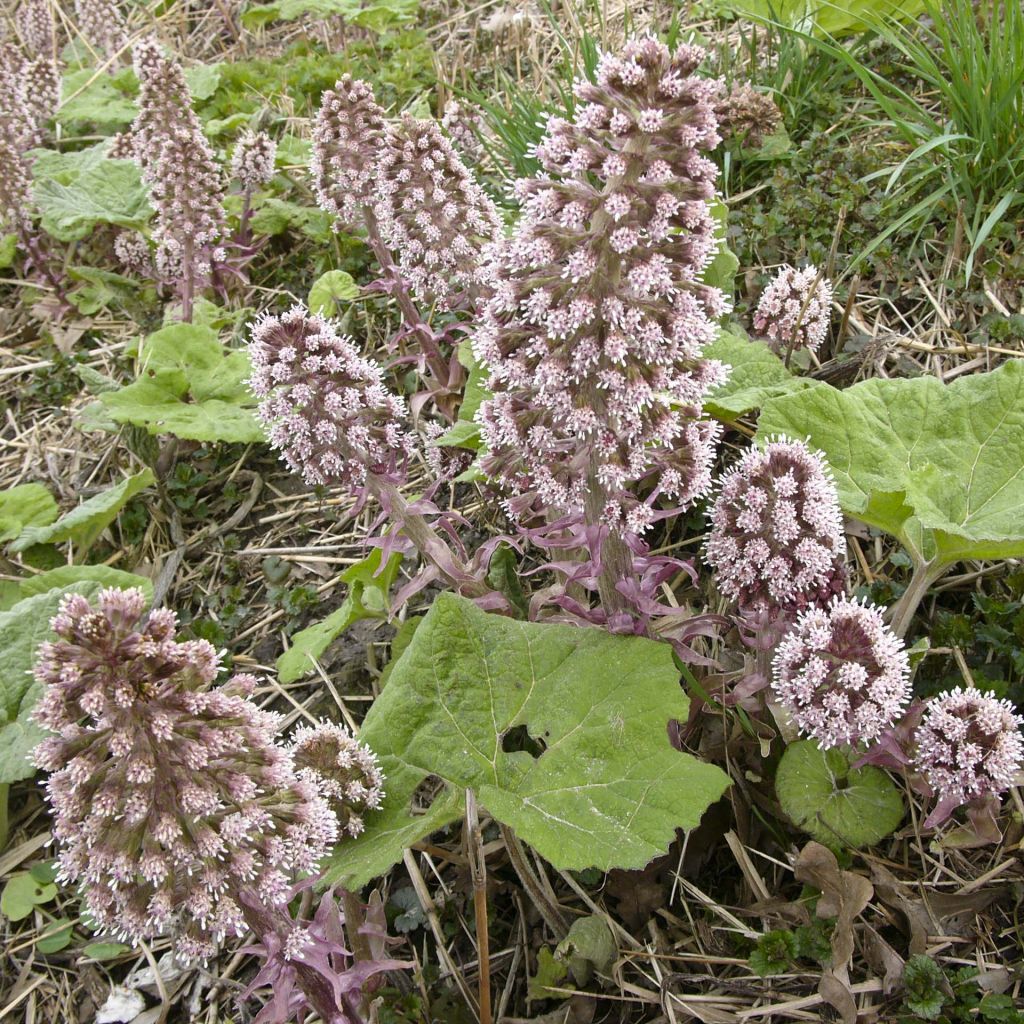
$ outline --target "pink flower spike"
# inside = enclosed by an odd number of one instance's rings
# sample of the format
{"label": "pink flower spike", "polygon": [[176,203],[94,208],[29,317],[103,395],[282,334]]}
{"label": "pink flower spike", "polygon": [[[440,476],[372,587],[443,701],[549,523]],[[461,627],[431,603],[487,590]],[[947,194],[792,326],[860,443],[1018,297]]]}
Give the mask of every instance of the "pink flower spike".
{"label": "pink flower spike", "polygon": [[772,690],[803,733],[815,739],[823,750],[876,739],[902,715],[911,698],[909,659],[902,642],[884,623],[881,609],[849,599],[834,599],[827,608],[813,607],[804,612],[779,644],[773,662]]}
{"label": "pink flower spike", "polygon": [[791,347],[816,352],[827,334],[831,312],[832,288],[828,281],[820,277],[818,270],[813,265],[799,271],[785,264],[778,272],[775,278],[764,291],[758,303],[753,321],[754,330],[763,337],[767,338],[776,350],[783,351]]}

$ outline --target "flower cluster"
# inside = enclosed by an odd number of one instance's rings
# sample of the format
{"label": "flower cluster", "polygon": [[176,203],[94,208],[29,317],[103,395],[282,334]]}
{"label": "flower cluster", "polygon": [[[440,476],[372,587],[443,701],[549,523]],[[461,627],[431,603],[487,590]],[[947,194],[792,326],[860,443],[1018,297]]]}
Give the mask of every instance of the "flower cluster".
{"label": "flower cluster", "polygon": [[799,271],[785,264],[760,297],[752,323],[756,332],[769,340],[776,349],[804,348],[816,352],[828,332],[832,294],[831,286],[813,265]]}
{"label": "flower cluster", "polygon": [[290,753],[299,777],[305,779],[326,799],[337,818],[341,832],[354,837],[364,830],[363,814],[368,810],[379,808],[383,799],[384,777],[373,751],[357,741],[345,727],[329,722],[321,722],[313,726],[300,727],[293,735]]}
{"label": "flower cluster", "polygon": [[108,56],[112,56],[121,52],[128,47],[129,41],[122,12],[116,0],[75,0],[74,6],[77,24],[87,42]]}
{"label": "flower cluster", "polygon": [[209,275],[213,246],[223,233],[224,178],[191,104],[191,97],[180,64],[164,55],[156,41],[146,40],[134,49],[135,70],[140,83],[139,111],[132,128],[136,157],[142,168],[143,178],[149,185],[157,220],[153,235],[157,245],[157,265],[167,279],[181,275],[183,295],[188,308],[195,285],[204,281]]}
{"label": "flower cluster", "polygon": [[339,336],[331,322],[297,305],[281,316],[264,315],[253,324],[249,349],[253,370],[248,386],[261,401],[257,414],[267,427],[270,446],[280,450],[286,463],[309,484],[342,484],[355,491],[365,484],[368,474],[392,474],[414,450],[414,435],[406,428],[406,404],[385,386],[381,366],[361,356],[349,338]]}
{"label": "flower cluster", "polygon": [[803,732],[814,738],[823,749],[876,739],[901,716],[910,700],[909,659],[901,641],[884,625],[880,608],[837,597],[827,608],[813,607],[804,612],[776,649],[773,664],[772,690]]}
{"label": "flower cluster", "polygon": [[61,79],[60,72],[53,58],[43,55],[29,62],[25,71],[25,101],[36,128],[36,136],[41,137],[47,124],[55,115],[60,102],[61,88]]}
{"label": "flower cluster", "polygon": [[757,90],[748,82],[737,84],[716,106],[716,114],[723,131],[727,131],[747,145],[755,148],[760,146],[766,137],[774,133],[781,123],[781,113],[771,97]]}
{"label": "flower cluster", "polygon": [[718,171],[704,154],[720,142],[714,111],[720,84],[694,74],[705,51],[685,44],[672,53],[652,37],[628,43],[619,56],[601,56],[595,82],[577,82],[575,120],[551,117],[535,153],[544,173],[516,184],[523,215],[512,238],[495,246],[485,271],[491,294],[472,342],[477,356],[489,368],[492,397],[479,411],[486,448],[485,471],[514,495],[507,508],[514,517],[538,506],[604,523],[618,533],[642,533],[655,517],[652,507],[637,491],[641,481],[649,493],[685,506],[709,488],[717,426],[699,419],[703,397],[726,377],[725,367],[701,356],[728,304],[723,293],[702,283],[702,274],[718,248],[710,204]]}
{"label": "flower cluster", "polygon": [[842,592],[845,584],[843,519],[835,486],[823,456],[800,441],[782,439],[769,441],[762,449],[750,448],[721,478],[719,492],[710,513],[711,529],[704,556],[714,569],[719,589],[746,611],[759,608],[796,609],[811,603],[823,603]]}
{"label": "flower cluster", "polygon": [[927,701],[920,725],[913,735],[915,751],[912,764],[943,801],[967,802],[991,794],[997,794],[1012,786],[1024,762],[1024,741],[1019,730],[1024,721],[1009,700],[997,699],[994,693],[958,688]]}
{"label": "flower cluster", "polygon": [[89,913],[102,930],[131,939],[174,932],[178,954],[187,959],[208,957],[220,938],[245,931],[238,895],[250,889],[271,905],[288,901],[292,872],[312,872],[337,836],[337,820],[311,784],[296,777],[287,752],[274,741],[280,718],[247,700],[257,680],[241,674],[219,687],[212,686],[219,669],[218,653],[206,641],[176,641],[174,613],[161,609],[144,616],[145,598],[141,590],[99,592],[95,608],[80,594],[67,595],[51,625],[58,638],[41,646],[35,676],[45,689],[33,715],[38,723],[56,734],[35,748],[35,764],[51,773],[46,787],[60,849],[59,878],[81,885]]}
{"label": "flower cluster", "polygon": [[53,15],[49,0],[23,0],[17,14],[18,31],[26,51],[38,57],[45,57],[52,60],[55,47],[55,29]]}
{"label": "flower cluster", "polygon": [[340,226],[351,227],[357,220],[362,209],[373,204],[377,155],[382,144],[385,123],[383,110],[377,105],[371,86],[346,74],[336,84],[335,89],[324,92],[312,131],[313,149],[310,167],[317,201],[322,208],[338,217]]}
{"label": "flower cluster", "polygon": [[274,175],[275,159],[277,146],[275,141],[264,132],[247,131],[240,138],[236,144],[231,163],[231,176],[240,182],[244,189],[251,190],[269,182]]}
{"label": "flower cluster", "polygon": [[31,172],[24,155],[23,147],[14,139],[6,137],[3,133],[6,126],[4,117],[0,116],[0,229],[20,233],[31,228]]}
{"label": "flower cluster", "polygon": [[441,125],[462,157],[471,164],[479,164],[485,155],[485,150],[480,138],[484,130],[483,118],[476,107],[451,98],[445,106],[441,121]]}
{"label": "flower cluster", "polygon": [[114,252],[122,267],[133,275],[145,278],[153,275],[153,265],[149,245],[145,237],[137,232],[127,231],[121,231],[114,240]]}
{"label": "flower cluster", "polygon": [[[27,94],[27,73],[29,65],[16,47],[4,42],[0,47],[0,92],[3,96],[3,101],[0,105],[0,141],[8,145],[17,156],[17,162],[23,165],[28,173],[29,162],[23,153],[40,142],[40,134],[36,116]],[[6,192],[13,194],[15,190],[13,184]],[[5,168],[9,162],[5,160]]]}
{"label": "flower cluster", "polygon": [[503,227],[496,207],[467,168],[436,122],[405,116],[388,130],[378,159],[374,209],[384,241],[397,256],[403,278],[420,299],[447,309],[453,288],[466,288],[474,283],[482,248],[498,240]]}

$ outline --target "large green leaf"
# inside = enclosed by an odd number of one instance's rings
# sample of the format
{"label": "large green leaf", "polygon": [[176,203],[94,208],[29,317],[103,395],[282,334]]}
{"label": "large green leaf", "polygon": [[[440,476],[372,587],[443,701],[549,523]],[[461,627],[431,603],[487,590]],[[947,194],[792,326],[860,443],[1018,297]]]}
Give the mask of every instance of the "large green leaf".
{"label": "large green leaf", "polygon": [[989,373],[965,376],[948,386],[933,378],[868,380],[842,391],[820,383],[799,393],[768,401],[759,418],[759,437],[779,434],[808,439],[811,445],[823,451],[833,469],[844,512],[896,536],[918,562],[942,567],[967,558],[999,558],[1024,556],[1024,360],[1011,360]]}
{"label": "large green leaf", "polygon": [[155,480],[152,470],[147,468],[111,488],[92,497],[67,513],[50,526],[29,526],[11,545],[11,551],[20,552],[38,544],[53,544],[71,540],[76,544],[80,555],[89,549],[108,525],[115,520],[122,507],[140,491],[153,484]]}
{"label": "large green leaf", "polygon": [[27,527],[33,525],[47,525],[58,518],[59,510],[55,500],[47,488],[38,483],[27,483],[10,488],[0,493],[0,543],[15,538]]}
{"label": "large green leaf", "polygon": [[53,590],[21,601],[8,611],[0,613],[0,785],[31,777],[35,771],[27,758],[34,746],[47,734],[28,719],[40,695],[42,687],[31,675],[37,649],[42,642],[52,637],[49,623],[65,593],[75,592],[91,597],[102,585],[95,582],[80,582],[64,590]]}
{"label": "large green leaf", "polygon": [[[685,719],[688,707],[670,647],[642,638],[613,635],[599,629],[524,622],[482,612],[471,601],[442,593],[419,626],[364,723],[359,737],[378,753],[387,778],[384,808],[368,817],[366,833],[340,845],[326,879],[356,888],[400,860],[403,849],[459,817],[467,787],[475,790],[482,806],[560,869],[639,868],[667,849],[678,828],[694,828],[706,808],[722,795],[730,780],[720,769],[672,748],[667,731],[670,719]],[[426,813],[416,814],[410,804],[417,787],[431,775],[445,783]]]}
{"label": "large green leaf", "polygon": [[291,647],[279,657],[275,666],[281,683],[289,683],[314,670],[314,662],[341,633],[354,623],[363,619],[386,619],[388,593],[396,577],[401,559],[400,553],[393,553],[383,571],[378,573],[381,557],[381,549],[375,548],[367,557],[341,573],[341,580],[349,585],[348,594],[340,607],[324,620],[297,633],[291,639]]}
{"label": "large green leaf", "polygon": [[245,11],[242,16],[242,24],[248,28],[257,28],[274,21],[291,21],[299,19],[321,19],[340,16],[352,23],[379,33],[401,22],[411,20],[418,7],[418,0],[382,0],[364,5],[358,0],[276,0],[276,2],[254,6]]}
{"label": "large green leaf", "polygon": [[243,350],[228,351],[221,344],[215,331],[208,327],[194,324],[173,324],[147,337],[142,347],[140,375],[136,381],[119,390],[101,395],[99,401],[114,421],[144,427],[152,434],[172,434],[183,439],[248,443],[262,440],[264,433],[251,408],[255,401],[244,382],[251,372],[248,356]]}
{"label": "large green leaf", "polygon": [[106,158],[103,146],[95,146],[89,149],[66,153],[39,151],[33,164],[33,195],[42,215],[42,226],[46,232],[61,241],[69,242],[86,238],[102,223],[137,230],[143,228],[152,216],[147,191],[141,180],[140,169],[134,161]]}
{"label": "large green leaf", "polygon": [[84,583],[95,584],[96,588],[141,589],[149,602],[153,596],[153,582],[149,578],[103,565],[81,565],[79,566],[63,566],[20,581],[19,589],[21,597],[25,598],[45,593],[53,589],[69,589],[73,584]]}
{"label": "large green leaf", "polygon": [[134,100],[125,91],[134,80],[134,75],[126,74],[115,76],[98,73],[91,67],[70,71],[64,76],[62,87],[62,102],[56,116],[58,123],[65,126],[83,122],[110,127],[115,127],[128,124],[135,118],[137,110]]}
{"label": "large green leaf", "polygon": [[778,357],[764,343],[748,339],[737,325],[729,325],[713,343],[705,347],[703,355],[727,363],[732,368],[728,380],[710,394],[704,405],[706,411],[719,419],[730,421],[761,407],[771,398],[778,397],[811,387],[813,382],[793,376]]}
{"label": "large green leaf", "polygon": [[924,0],[847,0],[843,5],[830,0],[729,0],[725,5],[731,13],[742,14],[761,19],[777,21],[785,25],[807,31],[813,30],[819,34],[843,35],[877,26],[884,17],[913,18],[925,8]]}

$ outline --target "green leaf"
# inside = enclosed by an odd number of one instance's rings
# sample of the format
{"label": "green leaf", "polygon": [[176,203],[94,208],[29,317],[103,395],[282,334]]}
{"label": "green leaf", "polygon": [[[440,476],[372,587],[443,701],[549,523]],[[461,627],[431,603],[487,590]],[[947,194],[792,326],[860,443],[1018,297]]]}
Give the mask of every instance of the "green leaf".
{"label": "green leaf", "polygon": [[590,915],[574,920],[565,939],[556,946],[555,958],[567,964],[570,973],[577,985],[586,985],[594,972],[605,973],[609,971],[617,955],[615,938],[606,920],[598,915]]}
{"label": "green leaf", "polygon": [[706,357],[719,360],[731,366],[731,372],[726,383],[713,391],[703,405],[712,416],[728,422],[763,406],[768,400],[812,387],[812,382],[792,375],[780,359],[763,342],[750,340],[738,325],[731,325],[703,350]]}
{"label": "green leaf", "polygon": [[10,488],[0,493],[0,542],[8,541],[18,536],[26,527],[34,525],[45,526],[57,519],[59,511],[56,502],[47,488],[37,483],[27,483]]}
{"label": "green leaf", "polygon": [[918,954],[909,958],[904,966],[903,979],[906,990],[904,1000],[908,1009],[925,1020],[937,1020],[947,999],[941,987],[945,979],[942,971],[932,958],[923,954]]}
{"label": "green leaf", "polygon": [[798,940],[794,933],[783,930],[773,930],[762,935],[750,955],[749,964],[751,971],[761,977],[769,977],[784,973],[788,970],[798,955]]}
{"label": "green leaf", "polygon": [[142,350],[142,365],[138,379],[120,390],[101,395],[99,401],[114,421],[145,427],[150,434],[171,434],[187,440],[251,443],[262,440],[265,434],[250,407],[256,403],[245,383],[251,370],[247,353],[241,350],[229,351],[222,346],[215,331],[207,326],[192,324],[173,324],[147,337]]}
{"label": "green leaf", "polygon": [[916,379],[870,379],[841,392],[822,382],[802,392],[768,401],[760,415],[759,439],[777,433],[805,439],[824,453],[834,472],[843,511],[898,538],[916,562],[944,567],[961,560],[1024,556],[1024,469],[1024,361],[1012,359],[990,373],[966,375],[948,386],[930,376]]}
{"label": "green leaf", "polygon": [[55,862],[51,860],[37,862],[28,869],[33,878],[38,882],[42,884],[47,884],[55,881],[57,874],[57,870]]}
{"label": "green leaf", "polygon": [[199,64],[185,69],[184,73],[187,85],[193,99],[202,101],[210,98],[216,93],[221,77],[220,64]]}
{"label": "green leaf", "polygon": [[432,442],[436,445],[460,447],[475,451],[482,450],[481,425],[474,419],[482,403],[491,396],[485,385],[490,372],[478,363],[468,339],[459,344],[458,355],[459,361],[468,371],[468,376],[456,423],[444,434]]}
{"label": "green leaf", "polygon": [[69,299],[83,315],[90,316],[105,308],[123,304],[133,296],[140,284],[129,277],[91,267],[68,267],[68,273],[72,280],[83,282],[82,287],[77,288],[69,295]]}
{"label": "green leaf", "polygon": [[254,211],[250,223],[255,234],[260,235],[279,235],[290,229],[295,230],[318,242],[325,243],[329,242],[333,234],[334,217],[319,209],[304,206],[274,197],[270,197],[261,201]]}
{"label": "green leaf", "polygon": [[360,290],[349,273],[338,270],[332,270],[320,276],[309,291],[307,304],[310,311],[328,317],[337,316],[339,302],[353,300],[359,296]]}
{"label": "green leaf", "polygon": [[[476,790],[480,804],[560,869],[640,867],[668,848],[678,828],[695,828],[707,806],[719,798],[730,781],[720,769],[672,749],[667,730],[670,719],[685,719],[688,708],[670,647],[642,638],[612,635],[600,629],[524,622],[482,612],[470,601],[445,592],[436,599],[367,716],[359,737],[378,753],[389,784],[383,809],[369,816],[365,833],[341,846],[325,880],[355,889],[399,861],[405,848],[459,817],[467,787]],[[410,803],[419,784],[433,774],[446,784],[425,813],[415,813]],[[502,749],[511,731],[515,740],[524,730],[543,751],[536,759],[527,751]]]}
{"label": "green leaf", "polygon": [[349,591],[342,605],[326,619],[295,634],[291,639],[291,647],[278,658],[276,668],[281,683],[290,683],[315,670],[313,660],[320,657],[335,638],[356,622],[366,618],[383,619],[387,617],[389,591],[397,575],[401,557],[400,553],[393,553],[383,571],[376,575],[380,567],[381,553],[380,548],[374,548],[366,558],[345,570],[340,577],[342,581],[349,584]]}
{"label": "green leaf", "polygon": [[67,126],[83,122],[114,128],[128,124],[134,120],[137,110],[135,103],[120,87],[122,80],[106,74],[99,74],[91,67],[68,72],[63,79],[61,105],[56,115],[57,123]]}
{"label": "green leaf", "polygon": [[775,782],[777,795],[783,810],[794,823],[821,843],[834,849],[839,846],[862,847],[876,843],[896,829],[904,818],[905,810],[901,794],[886,772],[871,766],[853,769],[847,756],[837,748],[822,752],[814,741],[800,740],[789,745],[779,763]]}
{"label": "green leaf", "polygon": [[29,872],[17,872],[8,880],[0,897],[0,911],[12,922],[20,921],[31,915],[37,905],[44,904],[55,898],[57,893],[57,887],[50,883],[38,883]]}
{"label": "green leaf", "polygon": [[13,233],[0,235],[0,269],[5,269],[13,265],[17,249],[17,235]]}
{"label": "green leaf", "polygon": [[132,573],[101,565],[84,565],[80,566],[66,566],[48,571],[21,581],[19,590],[23,598],[45,593],[54,588],[65,589],[74,583],[85,582],[95,583],[98,587],[123,589],[140,588],[144,593],[148,603],[153,599],[153,583],[149,578]]}
{"label": "green leaf", "polygon": [[729,248],[726,241],[728,209],[724,202],[718,199],[711,200],[712,212],[716,222],[715,236],[719,241],[719,249],[704,273],[703,279],[705,283],[712,287],[720,288],[729,298],[733,297],[735,276],[739,266],[739,259]]}
{"label": "green leaf", "polygon": [[47,733],[28,718],[42,690],[31,674],[39,645],[53,636],[49,624],[66,592],[80,593],[90,597],[102,587],[96,582],[81,582],[60,591],[54,590],[24,599],[5,612],[0,613],[0,785],[32,777],[35,771],[28,759],[29,753]]}
{"label": "green leaf", "polygon": [[88,550],[110,523],[115,520],[121,508],[139,492],[154,483],[155,478],[151,469],[147,468],[111,488],[94,496],[67,513],[50,526],[30,526],[11,545],[11,551],[19,552],[37,544],[55,544],[70,540],[76,543],[80,554]]}
{"label": "green leaf", "polygon": [[276,0],[276,2],[252,7],[243,13],[241,20],[245,28],[258,28],[274,21],[291,21],[299,19],[323,19],[340,15],[353,24],[380,33],[394,25],[412,18],[418,8],[418,0],[384,0],[361,7],[359,0]]}
{"label": "green leaf", "polygon": [[73,936],[73,922],[61,918],[47,923],[40,937],[36,940],[35,947],[38,952],[45,955],[55,953],[64,949],[71,943]]}
{"label": "green leaf", "polygon": [[728,0],[727,9],[729,14],[740,14],[759,19],[782,23],[787,26],[823,35],[840,36],[877,26],[884,17],[912,18],[925,9],[924,0],[851,0],[841,5],[828,0]]}
{"label": "green leaf", "polygon": [[552,951],[544,945],[539,951],[537,957],[537,973],[528,978],[528,999],[535,1001],[556,997],[562,994],[548,991],[553,988],[563,989],[575,987],[565,982],[568,972],[568,964],[556,958]]}
{"label": "green leaf", "polygon": [[147,191],[141,180],[140,170],[135,161],[106,159],[102,145],[85,150],[65,153],[39,151],[33,164],[33,195],[42,215],[42,228],[58,240],[68,242],[86,238],[102,223],[129,229],[142,230],[152,217]]}
{"label": "green leaf", "polygon": [[130,951],[131,947],[119,942],[94,942],[86,945],[82,950],[83,955],[94,960],[103,961],[117,958],[126,952]]}

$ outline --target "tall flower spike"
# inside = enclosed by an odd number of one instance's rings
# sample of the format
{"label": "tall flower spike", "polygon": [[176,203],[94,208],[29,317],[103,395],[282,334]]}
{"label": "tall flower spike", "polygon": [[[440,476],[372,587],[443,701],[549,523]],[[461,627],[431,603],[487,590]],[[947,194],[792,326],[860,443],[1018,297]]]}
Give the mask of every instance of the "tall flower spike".
{"label": "tall flower spike", "polygon": [[119,53],[127,48],[129,40],[122,11],[116,0],[75,0],[76,22],[88,44],[109,56]]}
{"label": "tall flower spike", "polygon": [[471,104],[452,99],[446,103],[441,121],[441,125],[462,157],[471,164],[479,164],[485,156],[485,149],[479,138],[484,131],[483,118],[478,108]]}
{"label": "tall flower spike", "polygon": [[176,641],[174,613],[162,608],[144,616],[145,596],[137,589],[100,591],[95,608],[81,595],[66,596],[51,624],[58,639],[41,647],[35,675],[45,689],[33,715],[38,723],[57,734],[35,748],[35,764],[51,773],[46,787],[60,849],[58,878],[80,884],[90,914],[102,931],[134,940],[173,932],[177,954],[185,959],[206,958],[223,937],[246,931],[239,899],[247,892],[256,893],[265,904],[280,906],[288,902],[293,872],[312,873],[337,836],[337,820],[312,786],[295,775],[287,752],[274,741],[281,719],[247,699],[257,680],[239,674],[220,687],[211,686],[220,668],[217,652],[205,641]]}
{"label": "tall flower spike", "polygon": [[35,57],[53,58],[55,47],[55,31],[53,15],[49,0],[23,0],[17,15],[18,30],[27,53]]}
{"label": "tall flower spike", "polygon": [[240,182],[245,189],[253,190],[267,183],[273,178],[277,145],[271,137],[264,132],[255,133],[250,130],[245,132],[238,140],[231,160],[231,176]]}
{"label": "tall flower spike", "polygon": [[813,265],[799,271],[785,264],[761,296],[756,309],[753,322],[755,332],[768,339],[776,350],[805,348],[815,353],[825,338],[829,327],[832,292],[831,284],[820,276],[819,272]]}
{"label": "tall flower spike", "polygon": [[267,428],[271,446],[281,451],[284,461],[310,485],[341,484],[356,492],[363,487],[369,474],[392,475],[414,450],[414,436],[406,427],[407,410],[404,401],[386,387],[380,365],[361,356],[349,337],[339,337],[332,322],[298,305],[281,316],[264,315],[252,325],[249,351],[253,369],[248,385],[260,400],[258,415]]}
{"label": "tall flower spike", "polygon": [[901,640],[884,624],[881,609],[849,599],[836,599],[826,608],[813,607],[804,612],[778,646],[773,663],[772,689],[802,731],[816,740],[822,749],[874,740],[900,717],[910,700],[909,659]]}
{"label": "tall flower spike", "polygon": [[61,78],[57,65],[51,57],[41,56],[28,63],[25,73],[25,100],[36,127],[37,137],[42,135],[48,123],[55,115],[60,102]]}
{"label": "tall flower spike", "polygon": [[342,832],[357,837],[364,829],[364,813],[379,808],[383,799],[384,777],[373,750],[357,741],[346,727],[327,722],[320,722],[313,726],[303,726],[293,734],[290,752],[299,776],[307,781],[326,799],[337,818]]}
{"label": "tall flower spike", "polygon": [[782,610],[799,608],[809,603],[823,603],[842,592],[845,584],[843,519],[834,482],[823,456],[800,441],[781,439],[768,442],[762,449],[749,448],[737,463],[722,476],[717,497],[710,512],[711,529],[704,556],[715,571],[718,589],[746,610],[759,608]]}
{"label": "tall flower spike", "polygon": [[717,426],[699,419],[703,398],[727,376],[723,364],[701,358],[702,349],[717,333],[715,321],[728,307],[722,291],[703,285],[701,277],[718,246],[709,200],[715,194],[716,166],[703,154],[719,143],[713,107],[720,85],[694,74],[705,51],[682,45],[673,54],[653,37],[628,43],[619,56],[604,55],[596,67],[596,83],[577,82],[575,120],[551,117],[536,153],[544,173],[515,185],[523,215],[512,238],[495,246],[486,273],[493,292],[473,341],[477,357],[489,368],[492,396],[479,413],[487,451],[485,471],[515,495],[508,507],[513,516],[538,506],[601,521],[617,532],[643,533],[655,515],[638,491],[637,484],[684,507],[708,489]]}
{"label": "tall flower spike", "polygon": [[475,284],[482,249],[500,238],[503,227],[496,206],[476,181],[436,122],[416,119],[407,114],[387,131],[378,166],[375,211],[385,243],[397,256],[401,273],[419,299],[447,310],[452,293]]}
{"label": "tall flower spike", "polygon": [[321,208],[337,217],[340,227],[352,227],[359,218],[362,207],[372,204],[376,166],[384,133],[384,112],[376,102],[372,87],[363,81],[344,75],[331,90],[325,91],[312,130],[313,152],[310,166],[317,201]]}
{"label": "tall flower spike", "polygon": [[912,763],[944,803],[960,804],[1009,789],[1024,764],[1024,741],[1019,730],[1024,720],[1010,701],[997,698],[994,693],[958,688],[927,701],[921,723],[912,737],[916,748]]}
{"label": "tall flower spike", "polygon": [[190,320],[193,294],[209,277],[214,246],[223,233],[223,203],[225,187],[222,173],[191,104],[191,98],[180,65],[163,54],[158,45],[151,40],[139,44],[134,51],[135,70],[140,82],[139,111],[133,127],[136,156],[142,168],[143,178],[148,184],[157,219],[153,235],[157,245],[157,265],[166,279],[180,278],[184,320]]}

